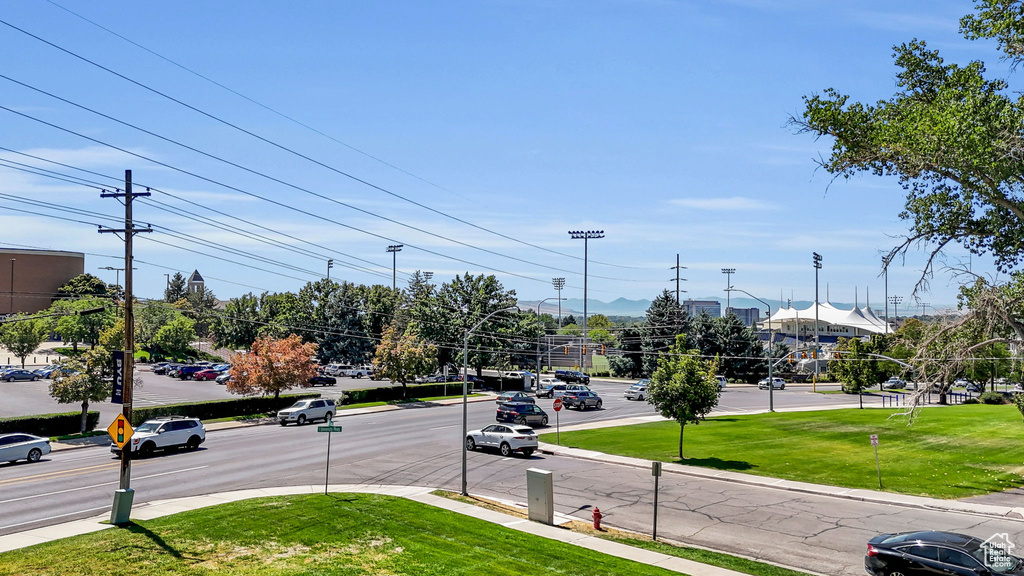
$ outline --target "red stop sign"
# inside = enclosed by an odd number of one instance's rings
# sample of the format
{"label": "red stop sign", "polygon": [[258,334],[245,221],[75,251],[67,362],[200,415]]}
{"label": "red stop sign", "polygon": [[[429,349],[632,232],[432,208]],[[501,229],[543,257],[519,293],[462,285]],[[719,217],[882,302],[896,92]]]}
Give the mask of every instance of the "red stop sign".
{"label": "red stop sign", "polygon": [[562,401],[560,398],[556,398],[553,403],[553,409],[557,412],[561,410],[562,408]]}

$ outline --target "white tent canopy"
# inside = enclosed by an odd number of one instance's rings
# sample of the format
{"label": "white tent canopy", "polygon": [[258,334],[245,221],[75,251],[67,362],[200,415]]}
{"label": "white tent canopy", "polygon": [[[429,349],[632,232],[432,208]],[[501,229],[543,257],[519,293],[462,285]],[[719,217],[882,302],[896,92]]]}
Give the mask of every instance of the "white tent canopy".
{"label": "white tent canopy", "polygon": [[882,334],[887,332],[885,322],[879,318],[869,306],[863,309],[857,306],[850,310],[841,310],[827,303],[817,303],[802,310],[791,307],[778,309],[769,320],[762,322],[763,326],[768,328],[771,323],[773,329],[780,329],[785,332],[791,329],[796,330],[797,326],[815,322],[816,315],[820,324],[848,328],[852,335]]}

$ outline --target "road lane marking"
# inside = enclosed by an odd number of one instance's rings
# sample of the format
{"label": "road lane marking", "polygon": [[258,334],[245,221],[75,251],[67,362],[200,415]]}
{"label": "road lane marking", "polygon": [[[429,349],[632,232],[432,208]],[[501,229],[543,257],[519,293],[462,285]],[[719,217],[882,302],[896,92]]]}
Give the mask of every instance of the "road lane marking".
{"label": "road lane marking", "polygon": [[102,464],[66,470],[9,479],[7,480],[0,480],[0,486],[5,486],[17,484],[33,480],[48,479],[103,469],[112,468],[120,466],[120,462],[110,462],[112,463]]}
{"label": "road lane marking", "polygon": [[459,427],[457,426],[461,426],[457,424],[455,425],[444,426],[432,428],[427,429],[430,431],[445,429]]}
{"label": "road lane marking", "polygon": [[41,522],[47,520],[69,516],[99,510],[110,509],[110,506],[102,506],[100,507],[92,508],[69,513],[59,515],[49,516],[47,518],[34,520],[13,524],[2,526],[0,526],[0,530],[10,528]]}
{"label": "road lane marking", "polygon": [[[119,484],[119,481],[114,481],[62,490],[22,497],[5,500],[0,501],[0,504],[3,504],[31,499],[45,496],[49,496],[110,485]],[[141,476],[134,479],[139,480],[157,477],[172,474],[197,470],[209,467],[206,465],[196,467]]]}

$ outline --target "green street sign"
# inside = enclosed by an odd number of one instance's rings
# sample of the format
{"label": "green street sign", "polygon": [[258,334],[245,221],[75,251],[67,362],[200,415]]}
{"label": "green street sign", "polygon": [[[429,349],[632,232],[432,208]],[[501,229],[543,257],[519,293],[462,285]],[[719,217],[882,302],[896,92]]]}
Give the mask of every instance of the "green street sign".
{"label": "green street sign", "polygon": [[327,425],[325,426],[318,426],[317,429],[318,432],[342,432],[342,426]]}

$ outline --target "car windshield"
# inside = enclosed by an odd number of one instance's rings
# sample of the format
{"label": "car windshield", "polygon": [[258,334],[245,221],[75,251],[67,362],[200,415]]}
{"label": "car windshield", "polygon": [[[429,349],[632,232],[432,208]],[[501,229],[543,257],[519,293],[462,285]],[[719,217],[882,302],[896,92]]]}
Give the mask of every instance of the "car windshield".
{"label": "car windshield", "polygon": [[135,432],[153,432],[159,427],[160,423],[154,422],[145,422],[139,426],[135,430]]}
{"label": "car windshield", "polygon": [[309,401],[299,401],[289,407],[295,409],[300,409],[305,408],[309,405]]}

